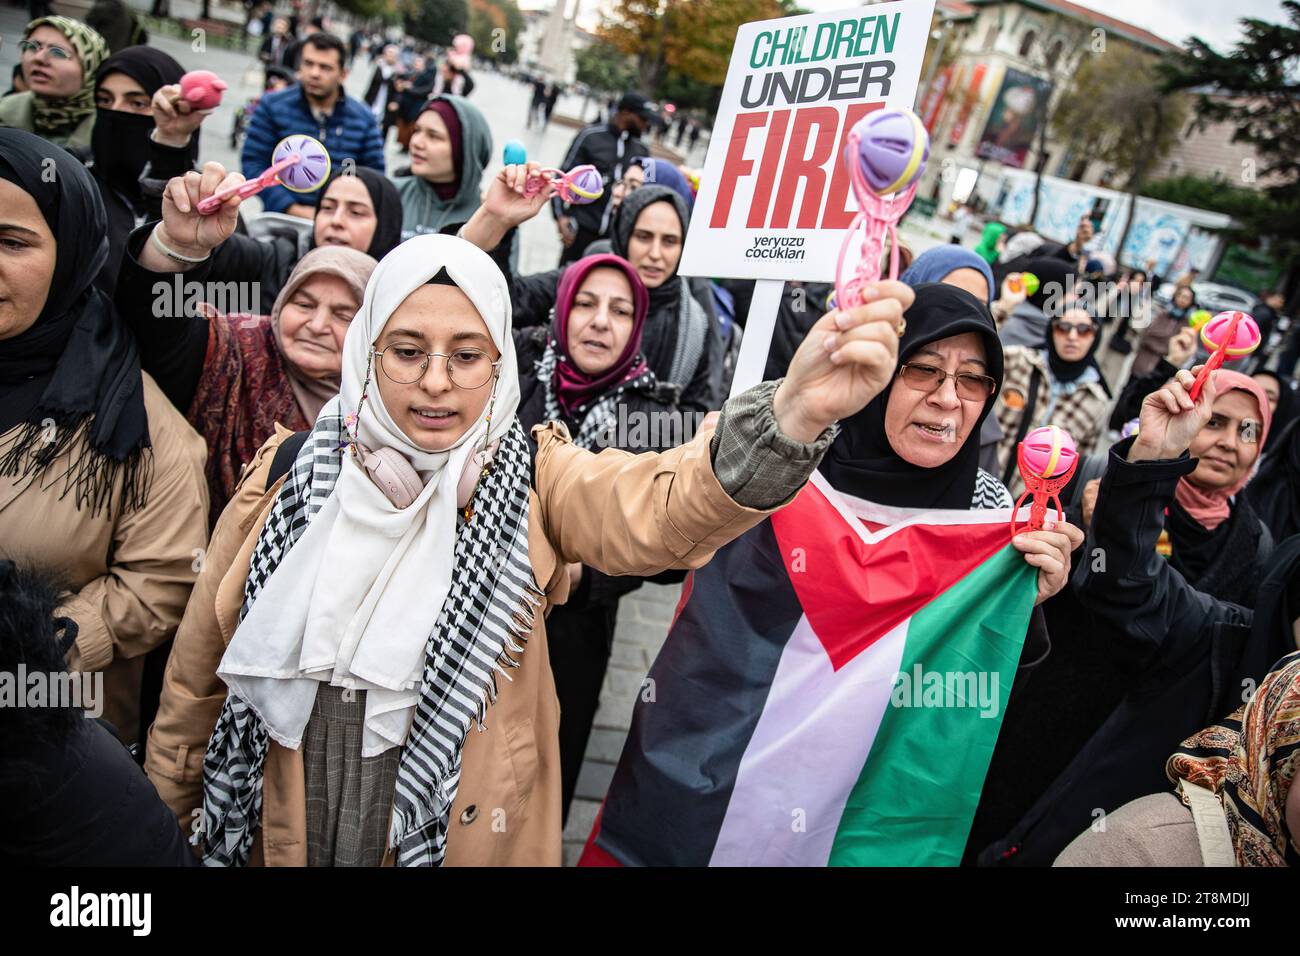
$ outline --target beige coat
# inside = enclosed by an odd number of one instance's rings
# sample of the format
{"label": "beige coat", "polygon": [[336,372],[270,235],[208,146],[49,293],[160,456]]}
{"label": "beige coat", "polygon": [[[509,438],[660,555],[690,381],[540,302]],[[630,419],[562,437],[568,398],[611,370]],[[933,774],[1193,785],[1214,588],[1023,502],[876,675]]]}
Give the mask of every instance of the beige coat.
{"label": "beige coat", "polygon": [[[76,443],[36,481],[0,475],[0,557],[51,569],[62,576],[74,595],[60,613],[74,619],[80,629],[68,663],[72,669],[104,673],[104,714],[128,744],[138,739],[140,682],[145,654],[169,639],[181,618],[206,547],[208,494],[204,472],[205,444],[146,373],[144,391],[153,456],[153,474],[144,508],[123,514],[120,508],[121,478],[113,492],[114,508],[92,515],[89,508],[77,509],[73,493],[63,495],[62,475],[83,452],[84,444]],[[19,435],[18,426],[0,437],[0,452]]]}
{"label": "beige coat", "polygon": [[[568,599],[567,563],[580,562],[612,574],[652,575],[669,568],[694,568],[706,563],[715,550],[760,522],[769,512],[743,508],[725,493],[713,473],[708,444],[714,430],[701,431],[693,441],[661,455],[606,450],[597,456],[572,444],[563,425],[553,423],[533,429],[538,443],[534,491],[530,496],[529,550],[536,581],[545,593],[546,609]],[[488,711],[486,731],[471,730],[464,746],[459,790],[452,808],[446,860],[447,865],[560,865],[562,856],[558,732],[559,708],[548,658],[544,616],[538,615],[513,680],[500,682],[498,698]],[[281,482],[264,491],[273,453],[288,433],[282,430],[258,451],[214,531],[207,564],[197,582],[169,662],[160,710],[148,741],[146,770],[186,831],[197,830],[201,818],[203,757],[227,690],[214,672],[234,632],[254,544]],[[252,860],[272,865],[305,865],[307,857],[305,782],[301,753],[271,742],[264,771],[262,822]]]}
{"label": "beige coat", "polygon": [[1192,813],[1174,793],[1158,793],[1133,800],[1106,816],[1104,828],[1091,828],[1078,836],[1062,851],[1053,864],[1058,867],[1125,866],[1148,867],[1184,866],[1203,866],[1201,847]]}

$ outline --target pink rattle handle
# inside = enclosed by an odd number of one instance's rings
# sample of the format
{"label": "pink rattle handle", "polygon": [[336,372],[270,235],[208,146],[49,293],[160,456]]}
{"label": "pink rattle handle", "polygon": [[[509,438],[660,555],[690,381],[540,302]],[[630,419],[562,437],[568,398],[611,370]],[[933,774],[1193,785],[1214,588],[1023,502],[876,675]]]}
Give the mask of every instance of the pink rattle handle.
{"label": "pink rattle handle", "polygon": [[243,199],[250,197],[269,187],[280,183],[280,173],[302,162],[302,156],[296,152],[273,164],[255,179],[220,190],[198,203],[197,208],[201,215],[211,215],[218,211],[226,199],[236,195]]}
{"label": "pink rattle handle", "polygon": [[[899,243],[896,226],[910,206],[929,155],[929,139],[924,127],[910,110],[888,110],[869,114],[853,126],[847,137],[844,157],[859,210],[842,241],[836,268],[836,289],[830,306],[838,308],[855,308],[863,303],[862,288],[881,279],[881,260],[887,236],[890,244],[889,279],[896,279],[899,272]],[[862,234],[857,263],[852,276],[845,280],[844,271],[854,240],[861,229]]]}
{"label": "pink rattle handle", "polygon": [[594,201],[603,195],[603,182],[599,172],[593,164],[583,164],[566,173],[557,168],[550,167],[540,169],[528,176],[524,188],[524,195],[529,198],[537,196],[548,181],[554,183],[557,195],[565,202],[571,204],[583,204]]}

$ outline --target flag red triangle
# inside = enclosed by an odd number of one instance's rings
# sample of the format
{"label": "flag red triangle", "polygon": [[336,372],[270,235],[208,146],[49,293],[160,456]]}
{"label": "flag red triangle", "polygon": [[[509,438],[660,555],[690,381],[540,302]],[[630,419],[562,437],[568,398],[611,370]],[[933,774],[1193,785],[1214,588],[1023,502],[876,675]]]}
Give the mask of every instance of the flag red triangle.
{"label": "flag red triangle", "polygon": [[972,524],[925,524],[923,518],[869,543],[815,484],[809,483],[790,505],[773,514],[770,519],[787,572],[803,609],[836,671],[1009,543],[1008,523],[1001,520]]}

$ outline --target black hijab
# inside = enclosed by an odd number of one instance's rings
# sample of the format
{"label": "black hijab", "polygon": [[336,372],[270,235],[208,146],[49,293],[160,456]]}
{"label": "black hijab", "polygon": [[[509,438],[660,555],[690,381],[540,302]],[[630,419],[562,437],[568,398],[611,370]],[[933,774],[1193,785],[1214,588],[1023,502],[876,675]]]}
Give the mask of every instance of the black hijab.
{"label": "black hijab", "polygon": [[[111,300],[92,283],[108,255],[106,216],[98,189],[86,169],[66,151],[27,131],[0,127],[0,176],[33,196],[57,243],[56,260],[47,300],[34,325],[18,335],[0,342],[0,433],[22,425],[20,436],[0,455],[0,476],[37,476],[85,433],[89,448],[64,477],[64,495],[76,484],[76,507],[112,508],[112,487],[119,469],[125,469],[122,506],[141,507],[149,479],[149,437],[139,356],[134,341],[114,311]],[[54,441],[48,441],[50,421],[55,425]]]}
{"label": "black hijab", "polygon": [[1297,397],[1294,379],[1285,377],[1278,370],[1261,368],[1250,373],[1251,377],[1259,375],[1267,375],[1274,378],[1277,383],[1279,394],[1277,405],[1272,415],[1269,431],[1261,450],[1261,454],[1272,449],[1276,436],[1297,416]]}
{"label": "black hijab", "polygon": [[[1055,318],[1049,320],[1046,344],[1048,362],[1052,377],[1055,381],[1065,383],[1073,382],[1085,373],[1089,367],[1096,368],[1099,382],[1105,388],[1105,379],[1095,359],[1095,354],[1102,338],[1100,323],[1090,312],[1087,316],[1094,326],[1094,332],[1089,350],[1082,359],[1067,361],[1057,351],[1054,332],[1051,323]],[[1082,321],[1081,317],[1069,319],[1072,324]]]}
{"label": "black hijab", "polygon": [[[340,169],[333,171],[319,195],[323,199],[332,184],[340,177],[353,175],[360,179],[369,194],[377,220],[374,234],[365,252],[377,261],[398,245],[401,240],[401,230],[403,216],[400,197],[392,181],[381,173],[368,167],[356,165],[345,171]],[[315,231],[313,226],[309,248],[315,248]],[[318,201],[315,216],[319,215],[320,205]]]}
{"label": "black hijab", "polygon": [[[689,226],[690,212],[681,196],[669,187],[656,184],[649,184],[636,189],[625,197],[620,206],[611,229],[611,242],[613,253],[627,260],[630,239],[637,220],[643,211],[650,205],[657,202],[668,202],[677,214],[681,224],[683,241]],[[658,288],[649,289],[649,306],[651,314],[662,309],[676,309],[681,295],[683,282],[675,267],[672,273]]]}
{"label": "black hijab", "polygon": [[1262,460],[1257,475],[1246,486],[1243,493],[1254,506],[1265,524],[1277,540],[1300,533],[1300,419],[1294,419],[1282,429],[1277,431],[1271,428],[1269,436],[1269,450]]}
{"label": "black hijab", "polygon": [[[97,108],[91,143],[97,175],[136,204],[141,201],[139,178],[149,160],[150,151],[149,140],[155,124],[152,116],[116,110]],[[110,74],[121,73],[136,81],[151,98],[161,86],[179,83],[184,70],[176,60],[160,50],[146,46],[131,46],[108,58],[96,73],[96,88]],[[191,138],[189,150],[191,161],[197,156],[198,138],[197,132]]]}
{"label": "black hijab", "polygon": [[[854,416],[841,423],[841,431],[827,453],[819,469],[835,489],[850,495],[889,506],[970,509],[979,467],[980,426],[993,408],[997,393],[991,396],[955,457],[937,468],[926,468],[908,463],[894,451],[885,432],[885,414],[891,388],[907,388],[896,377],[888,388]],[[1001,387],[1003,376],[1003,352],[991,314],[980,300],[960,288],[941,283],[926,283],[915,286],[915,301],[905,314],[907,326],[899,345],[899,367],[924,345],[969,331],[979,334],[984,341],[987,372]]]}
{"label": "black hijab", "polygon": [[[656,288],[649,288],[649,310],[643,333],[643,353],[649,365],[658,374],[666,377],[671,367],[676,348],[683,295],[691,296],[690,289],[674,267],[672,275]],[[670,204],[681,222],[683,241],[689,224],[690,214],[683,197],[669,187],[653,184],[640,187],[624,198],[611,226],[611,244],[614,254],[627,259],[631,235],[642,212],[653,203],[662,202]]]}

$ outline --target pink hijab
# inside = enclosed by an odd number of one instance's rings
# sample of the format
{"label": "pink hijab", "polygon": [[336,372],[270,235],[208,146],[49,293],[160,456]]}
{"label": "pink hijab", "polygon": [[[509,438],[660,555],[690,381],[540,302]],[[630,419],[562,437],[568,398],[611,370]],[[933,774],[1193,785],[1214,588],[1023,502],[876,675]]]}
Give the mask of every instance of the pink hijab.
{"label": "pink hijab", "polygon": [[[1228,488],[1211,490],[1202,488],[1194,484],[1186,476],[1179,481],[1176,491],[1176,500],[1191,517],[1208,530],[1215,530],[1230,514],[1229,500],[1234,496],[1251,480],[1258,468],[1258,457],[1256,462],[1237,483]],[[1262,449],[1267,436],[1271,420],[1271,413],[1266,393],[1261,386],[1250,377],[1238,372],[1220,369],[1215,377],[1219,396],[1235,389],[1246,391],[1254,397],[1259,408],[1261,425],[1256,444]]]}

